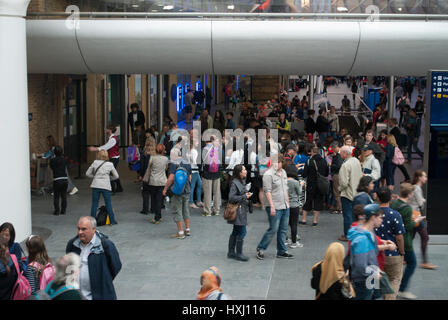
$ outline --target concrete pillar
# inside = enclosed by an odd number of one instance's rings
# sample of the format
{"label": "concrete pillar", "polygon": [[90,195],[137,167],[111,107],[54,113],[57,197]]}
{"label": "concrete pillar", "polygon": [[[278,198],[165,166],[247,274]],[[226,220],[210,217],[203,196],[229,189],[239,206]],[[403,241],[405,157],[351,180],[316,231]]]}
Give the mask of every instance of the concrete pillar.
{"label": "concrete pillar", "polygon": [[158,83],[157,87],[158,107],[158,113],[157,111],[158,117],[158,129],[159,133],[161,133],[163,125],[163,100],[164,102],[163,95],[163,75],[161,74],[157,76]]}
{"label": "concrete pillar", "polygon": [[394,95],[394,76],[390,76],[389,80],[390,84],[389,86],[388,105],[388,117],[389,119],[394,117],[394,104],[395,100]]}
{"label": "concrete pillar", "polygon": [[314,88],[315,80],[316,76],[314,75],[310,75],[309,79],[309,108],[310,110],[314,110]]}
{"label": "concrete pillar", "polygon": [[25,16],[29,0],[0,0],[0,68],[1,72],[0,83],[0,137],[1,135],[0,149],[10,155],[14,155],[13,160],[5,154],[0,158],[0,176],[3,180],[0,184],[0,223],[9,222],[14,225],[16,233],[16,241],[21,242],[31,234],[31,211],[30,178],[29,134],[28,111],[27,59],[26,54],[26,29]]}

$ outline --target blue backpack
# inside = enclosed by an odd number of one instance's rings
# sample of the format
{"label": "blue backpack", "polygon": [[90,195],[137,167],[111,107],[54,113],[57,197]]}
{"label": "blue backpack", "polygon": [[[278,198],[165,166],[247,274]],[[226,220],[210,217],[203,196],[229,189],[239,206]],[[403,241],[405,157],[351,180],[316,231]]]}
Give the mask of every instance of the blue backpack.
{"label": "blue backpack", "polygon": [[172,192],[176,195],[182,195],[185,189],[188,178],[188,170],[180,165],[177,167],[174,178],[174,186]]}

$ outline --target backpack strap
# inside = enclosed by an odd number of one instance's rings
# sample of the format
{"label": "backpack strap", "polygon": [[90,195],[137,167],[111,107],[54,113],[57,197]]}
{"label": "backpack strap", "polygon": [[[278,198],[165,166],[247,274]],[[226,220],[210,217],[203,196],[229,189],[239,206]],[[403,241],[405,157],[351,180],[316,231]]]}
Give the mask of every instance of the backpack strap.
{"label": "backpack strap", "polygon": [[217,298],[217,300],[221,300],[223,295],[222,291],[221,294],[220,292]]}
{"label": "backpack strap", "polygon": [[10,254],[10,256],[14,264],[18,275],[20,275],[20,269],[18,263],[17,257],[13,254]]}

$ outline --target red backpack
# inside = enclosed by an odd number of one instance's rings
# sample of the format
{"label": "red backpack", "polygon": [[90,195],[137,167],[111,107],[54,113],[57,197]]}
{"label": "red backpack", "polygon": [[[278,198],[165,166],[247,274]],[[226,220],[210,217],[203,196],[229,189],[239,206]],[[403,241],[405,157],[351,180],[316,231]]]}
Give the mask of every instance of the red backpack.
{"label": "red backpack", "polygon": [[12,293],[11,296],[11,300],[26,300],[31,294],[32,293],[30,285],[28,281],[23,275],[23,271],[20,271],[20,269],[18,263],[17,258],[14,254],[10,254],[11,257],[15,266],[17,274],[17,279],[13,287]]}

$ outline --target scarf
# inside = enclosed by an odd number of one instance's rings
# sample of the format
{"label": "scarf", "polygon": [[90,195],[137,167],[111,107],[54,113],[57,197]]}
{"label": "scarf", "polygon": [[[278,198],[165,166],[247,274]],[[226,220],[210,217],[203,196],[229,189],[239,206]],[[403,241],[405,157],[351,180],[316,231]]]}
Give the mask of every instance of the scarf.
{"label": "scarf", "polygon": [[343,278],[345,274],[343,266],[343,261],[345,252],[344,246],[338,242],[334,242],[329,245],[326,251],[324,256],[324,260],[314,265],[312,269],[315,269],[321,263],[321,275],[319,289],[322,294],[325,294],[330,287],[337,281]]}
{"label": "scarf", "polygon": [[210,267],[210,268],[202,272],[201,277],[201,288],[199,292],[198,293],[198,300],[206,300],[209,295],[214,291],[219,290],[217,291],[222,292],[222,288],[221,290],[220,286],[221,277],[217,268],[215,267]]}

